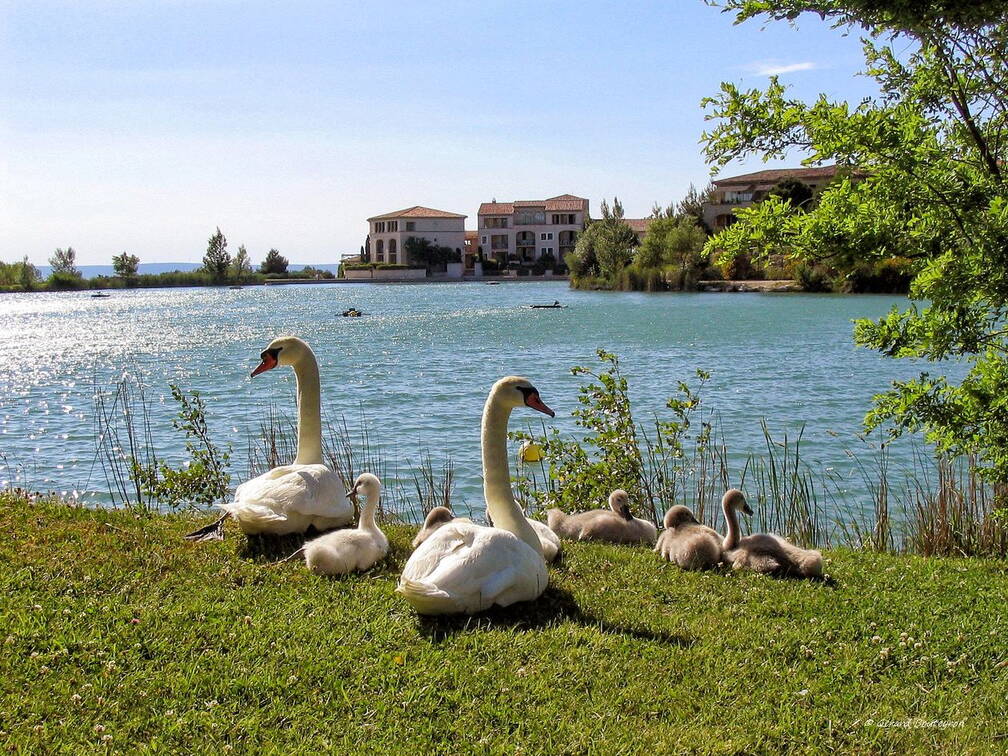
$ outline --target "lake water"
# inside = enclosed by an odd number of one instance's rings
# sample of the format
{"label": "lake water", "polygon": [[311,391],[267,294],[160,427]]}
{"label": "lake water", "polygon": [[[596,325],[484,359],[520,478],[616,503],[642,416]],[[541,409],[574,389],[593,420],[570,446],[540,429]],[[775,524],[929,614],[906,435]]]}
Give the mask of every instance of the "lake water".
{"label": "lake water", "polygon": [[[854,496],[860,484],[844,449],[860,446],[855,436],[873,394],[918,371],[911,363],[886,359],[851,344],[852,318],[880,316],[905,299],[880,296],[607,293],[570,291],[564,282],[551,283],[400,285],[359,284],[117,291],[108,299],[93,299],[86,293],[3,295],[0,299],[0,482],[42,490],[77,491],[87,500],[108,501],[104,480],[95,458],[93,399],[95,388],[110,388],[123,372],[141,373],[151,395],[154,442],[160,454],[182,460],[183,438],[170,424],[176,409],[166,386],[171,381],[206,398],[214,440],[233,442],[236,482],[244,477],[247,441],[272,403],[294,417],[293,373],[285,368],[249,379],[262,348],[276,335],[297,334],[312,344],[321,365],[324,412],[331,421],[344,414],[351,431],[360,427],[362,413],[391,462],[404,472],[427,447],[436,463],[449,453],[455,462],[457,498],[480,507],[479,428],[482,405],[491,384],[502,375],[521,374],[531,379],[557,414],[556,420],[516,410],[511,425],[542,419],[573,432],[578,380],[569,367],[596,363],[595,348],[602,347],[620,355],[640,422],[661,411],[679,380],[691,381],[697,367],[713,373],[703,401],[719,411],[730,449],[737,454],[762,450],[761,417],[776,436],[806,425],[803,448],[807,461],[847,477]],[[568,307],[560,310],[533,310],[525,305],[559,299]],[[368,313],[360,319],[339,317],[351,305]]]}

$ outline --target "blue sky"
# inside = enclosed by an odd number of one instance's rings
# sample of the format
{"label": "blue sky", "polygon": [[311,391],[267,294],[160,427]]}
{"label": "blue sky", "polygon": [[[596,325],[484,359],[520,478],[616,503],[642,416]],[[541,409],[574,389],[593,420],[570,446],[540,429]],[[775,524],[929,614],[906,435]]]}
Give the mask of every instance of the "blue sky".
{"label": "blue sky", "polygon": [[[28,258],[42,264],[56,247],[75,246],[80,264],[108,264],[112,255],[126,249],[145,261],[199,261],[216,226],[224,230],[232,250],[243,242],[256,262],[273,246],[299,264],[334,262],[363,243],[368,216],[418,204],[465,213],[472,228],[480,201],[542,198],[568,192],[589,198],[596,213],[600,199],[618,194],[631,218],[647,215],[655,200],[666,205],[709,178],[697,141],[705,125],[699,101],[725,81],[762,87],[772,69],[803,98],[827,94],[854,102],[873,92],[870,80],[854,76],[861,66],[860,43],[809,17],[793,28],[785,24],[733,26],[731,17],[697,0],[654,2],[322,2],[250,3],[181,1],[133,2],[0,3],[0,132],[3,184],[0,190],[0,260]],[[759,160],[727,168],[724,175],[760,169]]]}

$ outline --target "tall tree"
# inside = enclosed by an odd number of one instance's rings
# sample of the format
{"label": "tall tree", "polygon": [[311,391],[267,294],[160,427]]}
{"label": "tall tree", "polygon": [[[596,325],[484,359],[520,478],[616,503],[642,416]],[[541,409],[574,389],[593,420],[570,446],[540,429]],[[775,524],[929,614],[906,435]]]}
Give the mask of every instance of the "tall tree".
{"label": "tall tree", "polygon": [[249,255],[244,245],[240,245],[232,261],[231,266],[233,279],[239,282],[243,282],[251,272],[252,266]]}
{"label": "tall tree", "polygon": [[674,266],[682,271],[691,273],[703,267],[707,259],[703,252],[707,237],[701,228],[695,224],[694,219],[688,216],[676,217],[666,217],[654,218],[649,224],[634,261],[640,268],[658,268],[666,266]]}
{"label": "tall tree", "polygon": [[717,126],[703,137],[708,160],[719,167],[750,154],[779,159],[796,150],[807,154],[807,163],[836,163],[844,168],[807,213],[793,213],[789,204],[775,197],[738,212],[738,221],[710,241],[710,249],[722,249],[730,256],[747,251],[784,251],[801,260],[827,259],[838,265],[905,258],[914,266],[909,306],[877,321],[861,320],[855,326],[855,342],[895,358],[964,359],[970,368],[962,382],[924,372],[915,380],[899,381],[877,399],[865,422],[870,429],[884,424],[892,434],[921,431],[944,454],[977,454],[980,467],[995,480],[1008,481],[1008,311],[1008,185],[1005,174],[1008,157],[1008,8],[1004,2],[951,0],[729,0],[720,4],[741,22],[756,17],[790,21],[805,12],[815,13],[843,31],[869,29],[863,44],[867,74],[876,80],[881,95],[853,106],[821,96],[812,105],[789,97],[775,78],[765,91],[745,90],[723,83],[719,95],[705,101]]}
{"label": "tall tree", "polygon": [[714,187],[711,182],[701,191],[697,190],[695,186],[691,183],[684,198],[676,206],[675,216],[680,217],[688,217],[694,224],[703,229],[705,233],[710,234],[712,230],[704,219],[704,206],[714,193]]}
{"label": "tall tree", "polygon": [[226,281],[232,258],[227,250],[227,240],[218,227],[213,235],[209,237],[207,251],[203,259],[203,267],[214,282],[220,283]]}
{"label": "tall tree", "polygon": [[132,279],[137,276],[138,268],[140,261],[138,256],[129,254],[124,250],[121,254],[112,257],[113,268],[116,275],[125,279]]}
{"label": "tall tree", "polygon": [[65,249],[57,248],[54,253],[49,259],[49,263],[52,269],[52,274],[67,276],[77,278],[81,278],[81,272],[76,266],[76,253],[72,246]]}
{"label": "tall tree", "polygon": [[19,282],[22,288],[26,291],[32,290],[40,277],[38,270],[29,260],[28,256],[24,255],[19,273]]}
{"label": "tall tree", "polygon": [[574,277],[600,276],[611,277],[631,262],[638,243],[637,236],[624,220],[624,209],[618,198],[614,197],[612,206],[604,198],[600,206],[602,217],[592,222],[586,228],[578,237],[574,251],[565,256],[565,261]]}
{"label": "tall tree", "polygon": [[288,264],[287,258],[281,255],[275,248],[271,248],[268,252],[260,267],[260,271],[265,274],[287,274]]}

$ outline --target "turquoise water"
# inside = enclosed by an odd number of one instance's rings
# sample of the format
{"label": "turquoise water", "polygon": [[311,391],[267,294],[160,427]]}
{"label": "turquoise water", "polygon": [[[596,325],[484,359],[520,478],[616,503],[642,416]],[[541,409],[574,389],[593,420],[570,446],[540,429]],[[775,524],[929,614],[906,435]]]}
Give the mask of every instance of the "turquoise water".
{"label": "turquoise water", "polygon": [[[390,462],[405,471],[425,446],[436,462],[449,453],[455,462],[457,496],[480,507],[479,427],[482,405],[491,383],[505,374],[529,376],[557,415],[556,426],[573,431],[578,379],[570,375],[570,366],[596,363],[595,348],[602,347],[619,354],[631,385],[639,421],[662,409],[678,380],[691,380],[697,367],[713,372],[704,403],[718,410],[732,452],[760,451],[764,444],[759,422],[764,416],[775,436],[806,426],[803,448],[808,461],[846,477],[856,496],[860,485],[844,450],[859,445],[855,437],[872,395],[886,388],[892,379],[914,375],[918,368],[852,346],[851,319],[879,316],[905,299],[877,296],[718,294],[621,294],[569,291],[565,283],[518,283],[495,286],[470,283],[419,286],[357,284],[114,292],[109,299],[93,299],[86,293],[4,295],[0,300],[0,454],[0,484],[79,493],[87,499],[108,500],[100,467],[96,468],[92,402],[94,388],[109,388],[123,372],[141,372],[153,398],[154,442],[161,454],[181,459],[182,439],[169,423],[176,410],[166,387],[169,381],[204,394],[215,440],[234,442],[234,473],[244,474],[247,441],[272,403],[294,415],[293,374],[285,369],[249,379],[262,348],[276,335],[294,333],[312,344],[321,365],[324,412],[331,421],[344,414],[351,431],[360,426],[361,409]],[[558,299],[568,306],[561,310],[533,310],[524,305]],[[359,320],[338,316],[350,305],[369,313]],[[541,416],[517,411],[512,420],[537,422]]]}

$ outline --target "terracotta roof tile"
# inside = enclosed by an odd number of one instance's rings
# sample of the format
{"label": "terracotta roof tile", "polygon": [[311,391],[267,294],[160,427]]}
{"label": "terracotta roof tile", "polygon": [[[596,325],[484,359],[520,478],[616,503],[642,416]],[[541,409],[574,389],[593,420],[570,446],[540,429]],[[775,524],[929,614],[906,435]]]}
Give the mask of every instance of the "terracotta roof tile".
{"label": "terracotta roof tile", "polygon": [[511,215],[514,211],[514,207],[513,203],[490,202],[485,202],[480,205],[478,212],[479,215]]}
{"label": "terracotta roof tile", "polygon": [[719,187],[729,185],[769,184],[774,185],[780,181],[788,178],[792,178],[804,181],[809,180],[831,178],[836,175],[837,169],[836,165],[828,166],[794,168],[792,169],[776,169],[760,171],[742,175],[713,180],[712,183]]}
{"label": "terracotta roof tile", "polygon": [[374,216],[366,220],[370,221],[386,219],[409,218],[466,218],[466,215],[453,213],[446,211],[420,206],[414,206],[406,209]]}
{"label": "terracotta roof tile", "polygon": [[541,208],[547,212],[567,212],[588,211],[588,200],[569,194],[565,194],[543,200],[522,200],[510,202],[496,202],[482,203],[478,211],[478,215],[509,215],[515,212],[515,208]]}
{"label": "terracotta roof tile", "polygon": [[562,211],[566,212],[579,211],[586,211],[588,202],[585,199],[578,198],[574,199],[552,199],[546,201],[546,211]]}
{"label": "terracotta roof tile", "polygon": [[646,232],[649,225],[655,219],[651,218],[634,219],[624,218],[624,222],[639,236],[642,236]]}

